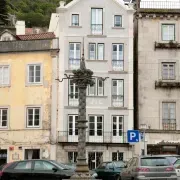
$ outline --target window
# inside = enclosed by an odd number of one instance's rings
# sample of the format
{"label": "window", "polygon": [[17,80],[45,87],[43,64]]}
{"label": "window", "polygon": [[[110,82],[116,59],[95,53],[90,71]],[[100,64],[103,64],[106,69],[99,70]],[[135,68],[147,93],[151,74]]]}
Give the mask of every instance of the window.
{"label": "window", "polygon": [[[112,161],[123,161],[124,157],[124,153],[122,152],[112,152]],[[118,164],[115,166],[118,167]]]}
{"label": "window", "polygon": [[74,69],[78,69],[80,66],[80,62],[81,54],[80,56],[81,50],[80,52],[81,44],[79,43],[70,43],[69,46],[69,68],[73,70]]}
{"label": "window", "polygon": [[11,39],[11,37],[9,36],[4,36],[3,38],[2,36],[2,41],[10,41]]}
{"label": "window", "polygon": [[165,80],[174,80],[175,78],[175,63],[162,63],[162,79]]}
{"label": "window", "polygon": [[8,109],[6,108],[0,108],[0,128],[6,128],[7,127],[8,115]]}
{"label": "window", "polygon": [[19,170],[30,170],[31,168],[31,161],[22,161],[24,162],[19,162],[15,167],[14,169]]}
{"label": "window", "polygon": [[72,26],[79,26],[79,14],[72,14]]}
{"label": "window", "polygon": [[[102,43],[98,43],[97,45],[94,43],[90,43],[89,46],[89,59],[92,60],[104,60],[104,44]],[[97,50],[96,48],[97,46]]]}
{"label": "window", "polygon": [[162,24],[162,40],[165,41],[174,41],[175,39],[175,24]]}
{"label": "window", "polygon": [[78,87],[74,82],[73,84],[73,80],[69,80],[69,105],[72,106],[78,106],[79,102],[79,92]]}
{"label": "window", "polygon": [[112,106],[117,107],[122,107],[124,104],[124,81],[122,80],[112,80]]}
{"label": "window", "polygon": [[89,116],[89,135],[92,136],[102,136],[103,134],[103,117],[101,116]]}
{"label": "window", "polygon": [[122,16],[120,15],[115,15],[114,18],[114,27],[122,27]]}
{"label": "window", "polygon": [[104,94],[104,81],[100,79],[93,79],[94,81],[94,85],[89,85],[87,89],[87,95],[90,96],[103,96]]}
{"label": "window", "polygon": [[40,64],[36,64],[34,65],[28,65],[28,83],[37,84],[42,82],[42,66]]}
{"label": "window", "polygon": [[27,127],[40,127],[40,120],[41,116],[40,118],[41,114],[41,111],[39,107],[31,107],[27,108]]}
{"label": "window", "polygon": [[92,34],[98,35],[102,35],[103,33],[103,9],[99,8],[95,9],[97,8],[92,8],[91,11],[91,30]]}
{"label": "window", "polygon": [[78,153],[76,152],[68,152],[68,162],[71,163],[77,163],[77,157]]}
{"label": "window", "polygon": [[112,50],[113,48],[112,57],[112,64],[113,70],[118,71],[123,71],[124,67],[124,45],[122,44],[113,44]]}
{"label": "window", "polygon": [[34,159],[40,159],[40,149],[25,149],[25,159],[29,160]]}
{"label": "window", "polygon": [[162,121],[163,129],[166,130],[176,130],[176,103],[170,102],[166,102],[162,103]]}
{"label": "window", "polygon": [[124,125],[122,124],[124,124],[123,121],[123,116],[114,116],[112,117],[113,119],[113,136],[123,136]]}
{"label": "window", "polygon": [[9,85],[9,77],[10,73],[9,70],[9,66],[5,65],[1,66],[0,67],[0,86]]}
{"label": "window", "polygon": [[89,169],[91,170],[97,168],[103,161],[103,152],[88,152],[88,161]]}
{"label": "window", "polygon": [[78,115],[70,115],[68,116],[69,122],[69,135],[74,136],[74,135],[78,135],[78,127],[77,129],[78,121]]}
{"label": "window", "polygon": [[48,162],[44,161],[35,161],[34,166],[34,170],[41,170],[48,171],[53,169],[54,168],[56,167],[52,164]]}

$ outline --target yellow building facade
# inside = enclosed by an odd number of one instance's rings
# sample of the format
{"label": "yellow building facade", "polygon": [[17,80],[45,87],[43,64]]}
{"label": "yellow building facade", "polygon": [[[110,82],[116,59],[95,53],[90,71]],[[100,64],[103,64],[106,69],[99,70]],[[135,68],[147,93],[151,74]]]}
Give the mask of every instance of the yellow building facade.
{"label": "yellow building facade", "polygon": [[[0,42],[0,165],[5,161],[9,162],[18,160],[31,159],[49,159],[50,157],[52,140],[51,135],[52,128],[51,130],[52,90],[52,84],[55,78],[53,72],[53,62],[56,58],[57,45],[53,47],[53,41],[57,39],[53,39],[49,40],[23,41]],[[12,43],[11,45],[8,46],[8,43]],[[2,47],[9,47],[7,49]]]}

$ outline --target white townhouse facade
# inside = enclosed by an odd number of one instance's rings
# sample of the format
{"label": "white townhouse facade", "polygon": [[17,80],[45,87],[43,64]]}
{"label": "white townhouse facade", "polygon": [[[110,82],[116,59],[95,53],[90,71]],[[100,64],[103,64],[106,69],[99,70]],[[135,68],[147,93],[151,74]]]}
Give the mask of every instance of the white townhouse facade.
{"label": "white townhouse facade", "polygon": [[[128,129],[134,129],[133,108],[133,15],[134,11],[132,5],[133,4],[125,5],[123,0],[74,0],[67,5],[62,1],[54,14],[52,14],[49,31],[54,32],[59,39],[59,45],[60,49],[59,56],[59,79],[63,78],[65,73],[69,75],[73,72],[71,71],[80,67],[80,61],[82,54],[83,46],[85,55],[86,67],[92,70],[95,76],[106,77],[110,77],[104,82],[94,78],[95,84],[87,89],[87,129],[87,159],[90,169],[95,168],[101,161],[110,160],[127,160],[132,157],[133,149],[131,145],[127,143],[127,138],[126,134]],[[77,154],[78,130],[77,131],[78,108],[78,87],[70,81],[66,80],[59,84],[58,98],[57,102],[58,106],[58,116],[56,124],[57,129],[53,136],[57,138],[56,153],[56,160],[63,162],[76,162]]]}

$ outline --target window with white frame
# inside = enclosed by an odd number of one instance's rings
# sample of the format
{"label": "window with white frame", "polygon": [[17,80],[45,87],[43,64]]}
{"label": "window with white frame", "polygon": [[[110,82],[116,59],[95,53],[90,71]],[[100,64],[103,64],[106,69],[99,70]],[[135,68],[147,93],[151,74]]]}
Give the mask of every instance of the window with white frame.
{"label": "window with white frame", "polygon": [[91,11],[91,30],[92,34],[98,35],[102,35],[103,33],[103,9],[101,8],[92,8]]}
{"label": "window with white frame", "polygon": [[122,107],[124,104],[124,80],[119,80],[116,79],[112,80],[112,106],[118,107]]}
{"label": "window with white frame", "polygon": [[165,41],[174,41],[175,39],[175,24],[162,24],[161,28],[162,34],[162,40]]}
{"label": "window with white frame", "polygon": [[41,64],[29,64],[28,67],[28,83],[35,84],[41,83],[42,81],[42,68]]}
{"label": "window with white frame", "polygon": [[89,135],[92,136],[102,136],[103,134],[103,116],[97,116],[99,115],[91,116],[90,114],[89,119]]}
{"label": "window with white frame", "polygon": [[79,26],[79,14],[72,14],[72,26]]}
{"label": "window with white frame", "polygon": [[90,96],[103,96],[104,94],[104,81],[100,79],[93,79],[94,83],[93,85],[89,85],[87,89],[87,95]]}
{"label": "window with white frame", "polygon": [[80,67],[80,63],[81,53],[80,55],[81,51],[81,43],[69,43],[69,68],[72,69],[77,69]]}
{"label": "window with white frame", "polygon": [[114,18],[114,27],[122,27],[122,16],[120,15],[115,15]]}
{"label": "window with white frame", "polygon": [[0,65],[0,86],[9,85],[9,83],[10,79],[9,81],[10,77],[9,66],[7,65]]}
{"label": "window with white frame", "polygon": [[124,153],[122,152],[112,152],[112,161],[123,161],[124,159]]}
{"label": "window with white frame", "polygon": [[162,121],[163,129],[166,130],[176,130],[176,103],[174,102],[163,102],[162,105]]}
{"label": "window with white frame", "polygon": [[0,108],[0,128],[6,128],[7,127],[8,117],[8,109],[6,108]]}
{"label": "window with white frame", "polygon": [[71,163],[77,163],[77,159],[78,153],[76,152],[68,152],[68,162]]}
{"label": "window with white frame", "polygon": [[96,43],[98,44],[94,43],[89,43],[89,59],[92,60],[104,60],[104,43]]}
{"label": "window with white frame", "polygon": [[27,113],[26,117],[27,121],[27,127],[40,127],[41,115],[41,108],[39,107],[28,107],[27,109]]}
{"label": "window with white frame", "polygon": [[165,80],[174,80],[175,78],[175,63],[162,63],[162,79]]}
{"label": "window with white frame", "polygon": [[68,125],[69,132],[67,133],[71,136],[79,135],[78,134],[78,126],[77,128],[78,122],[78,115],[69,115],[68,117],[69,123],[69,127]]}
{"label": "window with white frame", "polygon": [[69,105],[73,106],[77,106],[78,105],[79,93],[78,86],[72,81],[74,80],[69,80]]}
{"label": "window with white frame", "polygon": [[113,136],[123,136],[124,126],[123,116],[113,116],[112,119],[113,123],[112,121],[113,125],[112,129],[113,127]]}
{"label": "window with white frame", "polygon": [[124,67],[124,44],[113,44],[112,47],[113,45],[112,50],[113,48],[112,57],[112,66],[113,70],[118,71],[123,71]]}

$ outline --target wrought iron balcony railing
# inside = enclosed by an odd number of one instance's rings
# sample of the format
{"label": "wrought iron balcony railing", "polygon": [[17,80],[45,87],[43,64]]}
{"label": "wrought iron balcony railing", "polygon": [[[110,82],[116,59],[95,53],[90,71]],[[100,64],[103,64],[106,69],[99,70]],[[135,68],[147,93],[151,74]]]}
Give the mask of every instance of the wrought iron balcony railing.
{"label": "wrought iron balcony railing", "polygon": [[124,96],[122,95],[112,95],[112,106],[115,107],[123,107],[124,105]]}
{"label": "wrought iron balcony railing", "polygon": [[69,69],[71,70],[75,70],[79,68],[80,68],[80,59],[69,58]]}
{"label": "wrought iron balcony railing", "polygon": [[122,60],[112,60],[112,67],[114,71],[123,71],[124,67],[124,61]]}
{"label": "wrought iron balcony railing", "polygon": [[103,33],[103,24],[91,24],[91,33],[94,35],[102,35]]}
{"label": "wrought iron balcony railing", "polygon": [[[127,143],[127,133],[123,132],[103,132],[102,130],[102,134],[98,134],[95,130],[94,133],[94,135],[90,135],[90,131],[87,131],[86,134],[86,138],[87,142],[92,143]],[[78,133],[74,131],[59,131],[58,134],[58,142],[78,142]],[[91,132],[92,134],[92,129]]]}
{"label": "wrought iron balcony railing", "polygon": [[180,9],[180,0],[162,0],[164,1],[160,0],[162,1],[158,0],[160,1],[152,0],[144,0],[140,2],[140,8],[155,9]]}
{"label": "wrought iron balcony railing", "polygon": [[163,130],[176,130],[176,123],[172,122],[173,123],[170,122],[168,123],[162,123]]}

